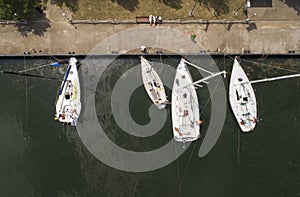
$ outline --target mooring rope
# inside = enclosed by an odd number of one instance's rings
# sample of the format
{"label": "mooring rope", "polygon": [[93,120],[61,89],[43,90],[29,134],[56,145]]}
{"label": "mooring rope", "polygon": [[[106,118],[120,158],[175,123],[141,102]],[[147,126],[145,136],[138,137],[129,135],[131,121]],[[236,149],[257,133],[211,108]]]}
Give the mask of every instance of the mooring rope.
{"label": "mooring rope", "polygon": [[16,72],[10,71],[1,70],[0,73],[3,74],[17,75],[21,76],[30,77],[40,78],[48,80],[60,81],[64,81],[64,80],[53,77],[49,77],[38,75],[23,73]]}
{"label": "mooring rope", "polygon": [[179,161],[178,154],[176,146],[176,142],[177,143],[174,139],[174,146],[176,157],[177,172],[179,187],[179,196],[182,196],[182,184],[181,180],[180,171]]}
{"label": "mooring rope", "polygon": [[[259,64],[259,65],[268,67],[281,70],[292,72],[296,73],[300,73],[300,71],[292,70],[293,69],[288,69],[280,67],[273,66],[260,62],[250,61],[252,60],[239,59],[242,61],[255,64]],[[227,56],[233,60],[236,59],[230,56]]]}
{"label": "mooring rope", "polygon": [[185,168],[183,174],[181,178],[181,181],[182,183],[187,172],[191,159],[195,149],[197,143],[195,141],[193,147],[193,148],[191,153],[189,157]]}
{"label": "mooring rope", "polygon": [[300,72],[295,70],[283,68],[281,67],[272,66],[261,62],[257,62],[243,59],[241,59],[242,61],[250,63],[259,64],[259,65],[268,67],[281,70],[288,71],[296,73],[300,73]]}
{"label": "mooring rope", "polygon": [[44,64],[46,65],[43,65],[31,68],[22,70],[18,72],[21,73],[26,72],[32,70],[45,67],[50,65],[48,64]]}

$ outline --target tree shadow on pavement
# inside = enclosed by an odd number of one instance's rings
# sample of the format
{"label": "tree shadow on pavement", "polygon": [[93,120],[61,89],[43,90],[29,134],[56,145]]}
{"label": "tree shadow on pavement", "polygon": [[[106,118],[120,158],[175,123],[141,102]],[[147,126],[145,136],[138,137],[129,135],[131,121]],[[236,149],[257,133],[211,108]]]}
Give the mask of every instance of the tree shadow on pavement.
{"label": "tree shadow on pavement", "polygon": [[125,9],[130,11],[134,11],[137,7],[138,4],[138,0],[112,0],[110,1],[115,2],[121,6]]}
{"label": "tree shadow on pavement", "polygon": [[182,5],[182,0],[159,0],[160,4],[161,2],[170,7],[175,9],[179,9],[182,8],[181,3]]}
{"label": "tree shadow on pavement", "polygon": [[286,4],[290,7],[291,7],[297,11],[297,14],[299,17],[300,13],[300,5],[299,0],[279,0],[282,2]]}
{"label": "tree shadow on pavement", "polygon": [[208,10],[210,8],[214,9],[215,12],[213,13],[217,16],[221,16],[220,15],[229,13],[230,10],[228,5],[229,1],[230,0],[195,0],[197,1],[202,5],[203,5],[207,6]]}
{"label": "tree shadow on pavement", "polygon": [[44,31],[45,33],[49,27],[50,29],[50,23],[51,21],[47,18],[46,17],[45,13],[36,13],[31,17],[29,18],[27,23],[21,21],[15,24],[15,25],[22,36],[27,37],[29,33],[31,33],[35,35],[42,36],[44,35]]}

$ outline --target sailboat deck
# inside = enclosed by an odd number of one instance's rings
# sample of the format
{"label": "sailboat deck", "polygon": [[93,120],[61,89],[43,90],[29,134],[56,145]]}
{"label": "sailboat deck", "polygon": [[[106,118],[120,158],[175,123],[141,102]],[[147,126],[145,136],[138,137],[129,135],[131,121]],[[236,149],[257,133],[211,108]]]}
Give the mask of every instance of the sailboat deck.
{"label": "sailboat deck", "polygon": [[76,62],[78,61],[74,58],[72,58],[71,57],[69,66],[59,91],[59,96],[56,102],[56,112],[55,119],[61,122],[75,126],[76,126],[79,115],[81,110],[80,93],[80,89],[79,80],[78,76]]}
{"label": "sailboat deck", "polygon": [[232,110],[239,125],[243,132],[248,132],[254,129],[257,121],[257,115],[256,100],[253,88],[247,76],[240,65],[236,59],[235,61],[232,70],[231,78],[230,82],[229,91],[229,99],[231,106]]}
{"label": "sailboat deck", "polygon": [[142,75],[144,86],[149,96],[154,104],[160,109],[165,107],[165,102],[166,104],[167,100],[164,87],[162,82],[160,78],[154,69],[151,65],[145,58],[141,57],[141,61]]}
{"label": "sailboat deck", "polygon": [[183,60],[178,67],[173,86],[172,99],[172,111],[173,131],[175,140],[180,141],[192,141],[198,139],[200,136],[200,128],[198,123],[199,119],[199,111],[198,100],[195,88],[192,83],[192,79],[188,70]]}

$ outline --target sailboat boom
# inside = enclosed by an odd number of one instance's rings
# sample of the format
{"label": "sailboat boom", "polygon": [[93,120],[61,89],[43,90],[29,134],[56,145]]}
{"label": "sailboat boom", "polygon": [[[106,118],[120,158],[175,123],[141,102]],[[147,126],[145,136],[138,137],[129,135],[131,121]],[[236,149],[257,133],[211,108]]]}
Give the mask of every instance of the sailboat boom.
{"label": "sailboat boom", "polygon": [[204,82],[205,83],[209,83],[205,81],[209,79],[210,79],[219,75],[227,73],[224,71],[222,71],[217,73],[212,73],[211,75],[200,80],[194,82],[193,84],[198,84]]}
{"label": "sailboat boom", "polygon": [[271,81],[283,79],[298,77],[300,77],[300,74],[293,74],[295,75],[291,75],[276,77],[272,78],[262,79],[258,80],[250,81],[251,84],[256,83]]}
{"label": "sailboat boom", "polygon": [[212,75],[215,74],[211,72],[200,67],[185,60],[184,61],[185,63],[190,65],[194,67],[207,73]]}

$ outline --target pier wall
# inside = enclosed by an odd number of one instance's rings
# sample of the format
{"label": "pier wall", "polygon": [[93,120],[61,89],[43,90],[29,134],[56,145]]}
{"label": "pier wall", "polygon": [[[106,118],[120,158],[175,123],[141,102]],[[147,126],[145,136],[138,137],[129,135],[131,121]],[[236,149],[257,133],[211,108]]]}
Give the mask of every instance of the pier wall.
{"label": "pier wall", "polygon": [[[293,10],[277,0],[272,0],[278,2],[273,4],[281,9],[254,9],[250,10],[250,16],[254,16],[249,21],[245,20],[229,21],[225,20],[215,20],[211,21],[203,20],[183,20],[163,21],[161,25],[151,26],[148,24],[137,24],[133,21],[95,21],[91,20],[83,21],[77,21],[64,17],[59,9],[50,8],[46,12],[46,18],[40,21],[12,22],[2,21],[0,27],[0,55],[22,55],[26,54],[35,55],[58,55],[79,54],[83,55],[87,54],[102,41],[111,36],[123,31],[134,28],[162,28],[175,29],[184,33],[187,37],[195,33],[196,39],[190,41],[201,45],[203,48],[192,52],[194,53],[207,52],[213,54],[300,54],[300,18]],[[144,35],[135,35],[129,40],[116,40],[114,44],[118,46],[121,41],[123,46],[127,42],[134,42],[141,39],[145,40],[149,36],[157,36],[159,40],[160,35]],[[172,42],[178,39],[175,35],[168,38],[168,42]],[[109,51],[109,48],[105,54],[116,53],[122,53],[122,51]],[[176,47],[180,47],[187,43],[179,43]]]}

